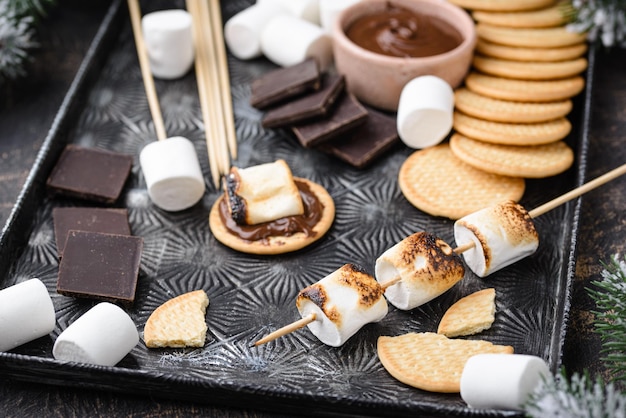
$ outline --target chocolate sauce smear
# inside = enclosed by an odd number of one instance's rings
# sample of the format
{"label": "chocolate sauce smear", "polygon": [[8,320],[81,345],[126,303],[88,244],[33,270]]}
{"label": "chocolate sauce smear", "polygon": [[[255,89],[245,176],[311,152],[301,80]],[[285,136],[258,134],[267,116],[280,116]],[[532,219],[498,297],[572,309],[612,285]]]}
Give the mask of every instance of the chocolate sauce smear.
{"label": "chocolate sauce smear", "polygon": [[299,190],[304,206],[304,214],[285,217],[269,222],[253,225],[243,225],[237,224],[230,214],[226,200],[222,199],[219,206],[220,216],[223,223],[228,231],[232,234],[246,241],[257,241],[265,239],[272,236],[290,236],[296,233],[304,233],[307,237],[311,236],[315,236],[316,232],[313,229],[321,219],[324,209],[322,204],[304,181],[294,180]]}
{"label": "chocolate sauce smear", "polygon": [[390,56],[407,58],[412,57],[424,57],[442,54],[459,46],[462,42],[462,36],[457,30],[443,20],[436,17],[417,13],[408,9],[388,4],[386,9],[370,15],[363,16],[355,20],[346,30],[347,37],[363,48],[376,53]]}

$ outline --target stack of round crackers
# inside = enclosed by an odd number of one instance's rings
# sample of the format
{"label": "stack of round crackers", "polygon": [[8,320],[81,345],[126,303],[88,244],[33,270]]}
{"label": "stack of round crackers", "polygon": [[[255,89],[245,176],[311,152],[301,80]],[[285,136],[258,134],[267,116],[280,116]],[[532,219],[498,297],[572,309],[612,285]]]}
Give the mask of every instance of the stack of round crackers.
{"label": "stack of round crackers", "polygon": [[586,34],[569,31],[566,26],[572,9],[567,3],[550,0],[451,0],[458,5],[469,9],[475,21],[478,38],[471,72],[466,78],[464,87],[458,89],[455,94],[454,134],[450,142],[451,150],[456,156],[472,166],[501,175],[529,178],[543,178],[561,173],[573,165],[574,153],[563,140],[572,129],[567,117],[573,107],[572,98],[581,92],[586,82],[581,75],[589,64],[584,56],[587,51]]}
{"label": "stack of round crackers", "polygon": [[[437,171],[446,174],[438,186],[443,189],[458,188],[458,194],[453,191],[444,192],[451,199],[445,200],[441,190],[438,196],[427,195],[425,185],[418,180],[425,177],[418,172],[426,169],[431,158],[412,156],[402,167],[399,179],[401,189],[409,201],[429,214],[455,219],[493,204],[488,198],[473,202],[473,206],[459,203],[460,198],[467,199],[468,195],[484,187],[476,184],[476,179],[499,192],[491,201],[505,198],[517,201],[522,197],[525,178],[543,178],[559,174],[570,168],[574,161],[574,153],[564,140],[572,129],[568,116],[573,107],[572,98],[583,90],[585,81],[582,75],[588,64],[585,55],[587,51],[586,34],[571,32],[566,28],[572,5],[554,0],[449,0],[454,4],[467,9],[475,21],[478,38],[472,67],[463,85],[455,90],[454,131],[449,142],[439,145],[440,153],[446,152],[460,161],[453,166],[438,166]],[[462,176],[453,175],[459,164],[466,165]],[[473,171],[489,173],[488,183]],[[421,168],[417,169],[411,160],[420,160]],[[425,148],[415,154],[434,153]]]}

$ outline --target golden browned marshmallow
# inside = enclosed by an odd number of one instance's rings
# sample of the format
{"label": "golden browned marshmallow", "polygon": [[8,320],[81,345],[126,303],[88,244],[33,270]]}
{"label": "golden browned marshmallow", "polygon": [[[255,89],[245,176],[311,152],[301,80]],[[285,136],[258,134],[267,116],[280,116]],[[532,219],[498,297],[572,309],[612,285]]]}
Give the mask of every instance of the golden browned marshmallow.
{"label": "golden browned marshmallow", "polygon": [[346,264],[319,281],[301,290],[296,300],[297,308],[303,318],[313,313],[316,319],[307,325],[312,333],[325,344],[336,347],[341,345],[367,323],[379,321],[386,316],[388,309],[387,303],[383,295],[384,291],[374,278],[359,267],[352,264]]}
{"label": "golden browned marshmallow", "polygon": [[383,285],[399,277],[400,279],[397,283],[388,287],[385,292],[388,301],[399,309],[409,310],[428,302],[446,291],[463,278],[465,271],[462,260],[445,241],[427,232],[418,232],[409,236],[384,252],[376,261],[375,272],[377,281]]}
{"label": "golden browned marshmallow", "polygon": [[232,218],[239,224],[253,225],[295,215],[300,215],[304,213],[304,205],[290,168],[284,160],[280,159],[272,163],[268,163],[242,169],[236,167],[232,168],[226,180],[227,201]]}
{"label": "golden browned marshmallow", "polygon": [[500,204],[475,212],[456,221],[454,225],[454,235],[458,246],[463,246],[473,241],[474,247],[463,252],[463,256],[469,268],[480,277],[484,277],[521,259],[535,252],[539,244],[539,238],[530,215],[521,205],[513,201],[506,201]]}

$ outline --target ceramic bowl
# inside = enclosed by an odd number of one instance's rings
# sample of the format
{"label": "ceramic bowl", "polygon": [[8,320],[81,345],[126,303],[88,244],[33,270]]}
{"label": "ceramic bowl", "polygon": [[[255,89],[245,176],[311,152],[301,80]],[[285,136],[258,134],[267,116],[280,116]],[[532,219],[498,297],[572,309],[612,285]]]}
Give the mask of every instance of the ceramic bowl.
{"label": "ceramic bowl", "polygon": [[[348,88],[360,101],[382,110],[397,111],[400,94],[404,86],[413,79],[423,75],[434,75],[446,81],[454,88],[461,84],[470,67],[477,38],[474,22],[465,10],[444,0],[363,0],[345,9],[338,17],[333,28],[333,53],[337,72],[345,75]],[[370,51],[356,44],[347,37],[346,30],[353,22],[364,16],[379,13],[390,5],[407,9],[419,14],[441,19],[456,29],[461,36],[461,42],[456,48],[441,54],[422,57],[396,57]]]}

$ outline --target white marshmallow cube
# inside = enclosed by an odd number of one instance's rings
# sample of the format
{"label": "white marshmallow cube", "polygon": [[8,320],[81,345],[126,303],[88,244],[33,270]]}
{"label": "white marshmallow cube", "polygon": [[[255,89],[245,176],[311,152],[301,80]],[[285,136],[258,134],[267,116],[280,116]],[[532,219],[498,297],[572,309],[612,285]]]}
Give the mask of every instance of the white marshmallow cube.
{"label": "white marshmallow cube", "polygon": [[79,362],[105,366],[113,366],[125,357],[139,342],[139,334],[134,323],[130,317],[123,309],[112,303],[103,302],[94,306],[65,329],[58,337],[53,347],[53,355],[56,360]]}
{"label": "white marshmallow cube", "polygon": [[460,382],[460,393],[462,398],[470,407],[480,409],[502,409],[521,410],[523,405],[535,389],[543,382],[552,377],[546,362],[539,357],[520,354],[479,354],[469,358],[464,367]]}
{"label": "white marshmallow cube", "polygon": [[319,0],[319,8],[320,24],[323,29],[330,33],[332,32],[337,18],[342,11],[362,0]]}
{"label": "white marshmallow cube", "polygon": [[400,139],[408,146],[415,149],[422,149],[439,144],[449,133],[453,127],[454,93],[452,87],[444,80],[431,74],[414,78],[403,87],[399,100],[397,115],[397,128]]}
{"label": "white marshmallow cube", "polygon": [[387,315],[388,306],[383,295],[383,291],[374,278],[351,264],[346,264],[314,284],[302,290],[296,299],[296,305],[300,314],[303,318],[314,313],[317,319],[307,325],[310,331],[324,344],[335,347],[341,346],[352,336],[366,324],[379,321]]}
{"label": "white marshmallow cube", "polygon": [[479,277],[484,277],[516,262],[534,253],[539,246],[539,238],[533,222],[528,213],[522,206],[512,201],[507,201],[497,205],[477,211],[456,221],[454,225],[454,233],[456,244],[460,247],[472,242],[474,246],[462,253],[465,261],[469,268]]}
{"label": "white marshmallow cube", "polygon": [[261,35],[261,49],[266,58],[278,65],[284,67],[292,66],[312,57],[316,59],[321,70],[323,71],[329,68],[333,60],[332,43],[331,36],[319,26],[300,18],[288,15],[279,15],[268,22]]}
{"label": "white marshmallow cube", "polygon": [[182,77],[188,72],[194,61],[195,57],[192,29],[192,18],[187,11],[179,9],[163,10],[146,14],[142,19],[142,29],[150,64],[150,68],[154,77],[165,79],[174,79]]}
{"label": "white marshmallow cube", "polygon": [[0,291],[0,352],[7,351],[48,334],[54,330],[56,319],[55,310],[46,286],[38,279],[31,279],[6,288]]}
{"label": "white marshmallow cube", "polygon": [[178,211],[186,209],[197,203],[203,196],[205,189],[204,179],[193,143],[184,137],[172,137],[164,140],[153,142],[144,147],[140,154],[140,163],[147,185],[149,196],[155,205],[166,211]]}
{"label": "white marshmallow cube", "polygon": [[289,14],[317,25],[320,25],[320,0],[257,0],[257,4],[265,5],[270,4],[281,7]]}
{"label": "white marshmallow cube", "polygon": [[248,60],[262,56],[261,43],[261,33],[269,21],[278,15],[287,13],[285,9],[281,6],[272,2],[266,2],[260,2],[244,9],[233,16],[226,22],[224,29],[224,40],[230,51],[234,56],[242,60]]}

